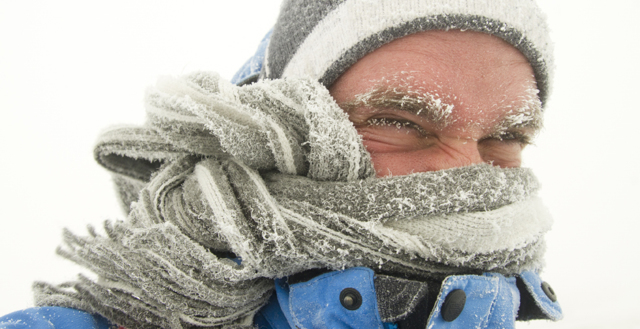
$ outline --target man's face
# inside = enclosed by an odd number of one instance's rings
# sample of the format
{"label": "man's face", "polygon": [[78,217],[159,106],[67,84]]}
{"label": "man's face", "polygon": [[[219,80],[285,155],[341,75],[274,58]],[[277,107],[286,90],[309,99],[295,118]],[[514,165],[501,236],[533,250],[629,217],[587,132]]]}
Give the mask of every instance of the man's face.
{"label": "man's face", "polygon": [[444,31],[428,31],[404,37],[387,44],[364,57],[343,74],[329,89],[336,101],[349,115],[370,154],[378,176],[403,175],[415,172],[433,171],[485,162],[502,167],[518,167],[521,163],[521,152],[541,127],[542,112],[532,68],[526,58],[516,49],[499,38],[478,32]]}

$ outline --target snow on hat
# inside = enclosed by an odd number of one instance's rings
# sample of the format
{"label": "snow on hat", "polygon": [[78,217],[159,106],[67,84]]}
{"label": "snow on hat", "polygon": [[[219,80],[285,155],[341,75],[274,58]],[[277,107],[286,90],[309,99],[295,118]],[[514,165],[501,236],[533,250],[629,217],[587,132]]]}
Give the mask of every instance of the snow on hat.
{"label": "snow on hat", "polygon": [[549,93],[553,66],[552,48],[545,16],[533,0],[285,0],[267,47],[260,77],[272,79],[290,77],[315,79],[329,87],[337,78],[362,57],[385,44],[407,35],[423,31],[456,29],[477,31],[491,34],[501,38],[521,51],[528,59],[534,71],[543,105]]}

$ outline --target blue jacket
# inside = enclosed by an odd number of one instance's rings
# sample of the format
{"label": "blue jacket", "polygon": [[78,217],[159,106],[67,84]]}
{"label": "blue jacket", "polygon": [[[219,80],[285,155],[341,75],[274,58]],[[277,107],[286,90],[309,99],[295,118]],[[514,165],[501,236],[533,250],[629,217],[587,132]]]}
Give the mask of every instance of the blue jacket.
{"label": "blue jacket", "polygon": [[[413,292],[407,293],[409,285],[417,281],[398,279],[403,285],[393,294],[382,297],[381,286],[390,287],[387,283],[381,285],[372,269],[357,267],[341,271],[335,271],[322,274],[305,281],[289,284],[287,279],[276,279],[275,293],[266,305],[255,316],[255,326],[260,329],[319,328],[362,328],[403,329],[403,320],[414,314],[422,315],[429,329],[450,328],[514,328],[516,319],[520,320],[543,319],[558,320],[562,318],[561,310],[552,289],[533,272],[525,272],[516,277],[505,277],[499,274],[449,276],[443,282],[432,309],[420,308],[423,304],[418,302],[412,303],[419,296]],[[61,307],[41,307],[15,312],[0,318],[0,329],[37,328],[50,328],[107,329],[111,325],[101,316]],[[388,319],[398,320],[393,322]]]}
{"label": "blue jacket", "polygon": [[[552,289],[533,272],[525,272],[516,277],[507,278],[499,274],[449,276],[444,280],[433,309],[419,309],[420,304],[414,304],[389,296],[392,300],[380,300],[380,290],[375,280],[376,276],[371,269],[358,267],[340,271],[325,273],[307,281],[288,285],[286,279],[276,280],[276,293],[265,307],[256,316],[255,322],[258,328],[378,328],[383,329],[398,328],[398,322],[385,322],[385,318],[395,318],[401,320],[407,317],[407,312],[423,314],[429,328],[514,328],[516,317],[520,320],[543,319],[558,320],[562,318],[561,310]],[[356,295],[357,305],[345,303],[345,291]],[[388,309],[391,301],[396,308],[390,313]]]}
{"label": "blue jacket", "polygon": [[109,329],[113,326],[106,319],[99,315],[92,315],[88,313],[74,309],[59,307],[39,307],[19,311],[8,314],[0,318],[0,328],[3,329],[95,329]]}

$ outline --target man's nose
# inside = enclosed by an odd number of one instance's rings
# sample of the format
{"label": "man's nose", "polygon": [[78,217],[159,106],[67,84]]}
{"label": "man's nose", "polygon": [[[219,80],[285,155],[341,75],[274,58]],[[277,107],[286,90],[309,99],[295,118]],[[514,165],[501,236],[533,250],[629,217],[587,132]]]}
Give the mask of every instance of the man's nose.
{"label": "man's nose", "polygon": [[484,162],[483,158],[478,147],[478,143],[476,140],[468,139],[454,139],[450,140],[444,141],[441,147],[442,151],[438,160],[433,162],[436,167],[431,170],[440,170],[466,166],[482,163]]}

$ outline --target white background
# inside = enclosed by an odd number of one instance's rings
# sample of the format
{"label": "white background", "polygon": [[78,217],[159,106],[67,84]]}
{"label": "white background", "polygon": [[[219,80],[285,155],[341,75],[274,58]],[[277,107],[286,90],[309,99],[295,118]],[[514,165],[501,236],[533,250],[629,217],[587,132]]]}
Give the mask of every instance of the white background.
{"label": "white background", "polygon": [[[187,73],[196,70],[215,70],[228,79],[254,51],[261,38],[276,20],[279,0],[229,1],[67,1],[0,1],[0,315],[33,305],[30,284],[35,280],[58,282],[73,279],[80,269],[55,255],[63,226],[81,234],[89,222],[99,227],[104,219],[123,219],[108,174],[93,161],[92,146],[102,128],[118,123],[143,123],[142,97],[146,87],[153,84],[158,75]],[[543,184],[542,195],[557,221],[548,239],[547,265],[542,277],[553,286],[563,306],[566,319],[559,323],[520,324],[518,328],[640,328],[638,264],[640,257],[640,214],[639,132],[640,54],[639,2],[634,0],[587,1],[573,0],[538,1],[548,15],[556,47],[556,77],[554,91],[546,111],[546,127],[536,144],[525,152],[525,164],[534,169]]]}

